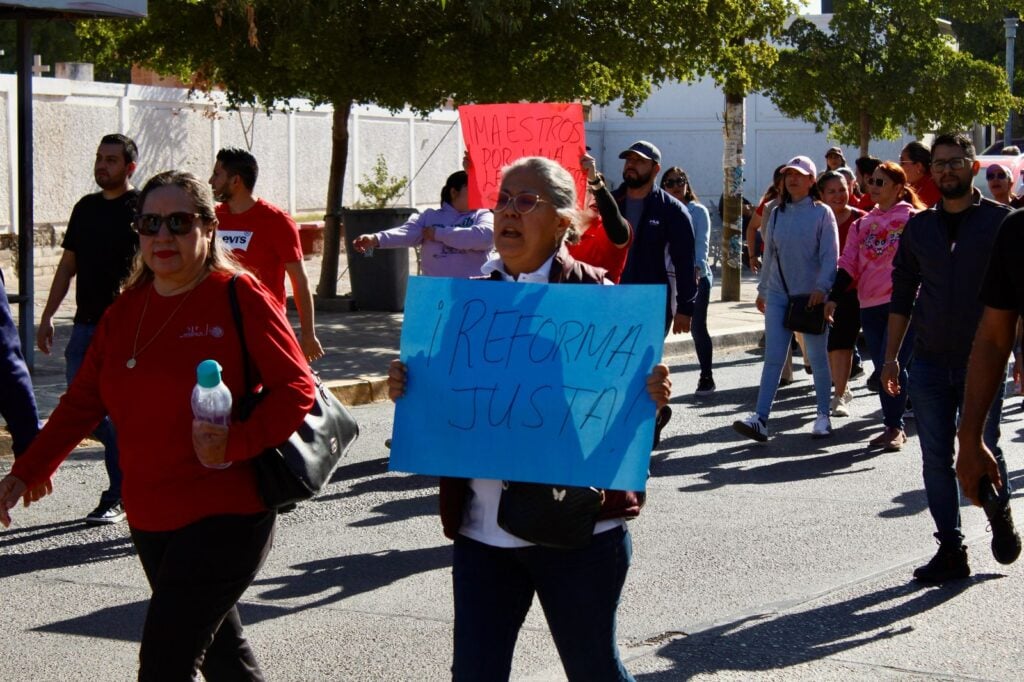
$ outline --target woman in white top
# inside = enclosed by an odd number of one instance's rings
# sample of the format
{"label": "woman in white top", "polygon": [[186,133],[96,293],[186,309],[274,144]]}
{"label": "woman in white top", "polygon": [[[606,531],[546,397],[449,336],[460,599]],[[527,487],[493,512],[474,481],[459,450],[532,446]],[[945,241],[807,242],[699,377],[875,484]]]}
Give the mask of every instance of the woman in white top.
{"label": "woman in white top", "polygon": [[[454,611],[453,680],[508,680],[516,639],[535,594],[539,599],[569,680],[633,680],[619,658],[615,634],[615,614],[631,558],[631,540],[624,519],[638,516],[644,493],[605,490],[591,541],[580,549],[563,549],[533,544],[502,529],[496,520],[504,486],[498,480],[441,478],[440,510],[445,533],[455,541],[453,559]],[[495,247],[499,256],[484,266],[493,279],[520,282],[605,284],[604,271],[574,260],[563,243],[578,220],[577,199],[573,177],[555,161],[528,156],[504,168],[495,210]],[[657,364],[648,378],[647,390],[658,409],[667,403],[671,393],[667,366]],[[396,401],[405,393],[407,366],[395,359],[389,370],[389,396]]]}

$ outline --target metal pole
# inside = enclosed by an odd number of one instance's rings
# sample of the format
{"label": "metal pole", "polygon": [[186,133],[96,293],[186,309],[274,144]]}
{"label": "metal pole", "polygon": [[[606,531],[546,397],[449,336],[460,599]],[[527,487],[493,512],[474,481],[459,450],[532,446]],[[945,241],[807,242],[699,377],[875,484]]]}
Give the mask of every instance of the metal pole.
{"label": "metal pole", "polygon": [[23,15],[17,18],[17,41],[18,63],[17,94],[18,129],[18,224],[19,332],[24,358],[30,371],[34,370],[34,251],[32,105],[32,54],[31,21]]}
{"label": "metal pole", "polygon": [[[1014,81],[1014,50],[1018,21],[1017,17],[1006,17],[1004,20],[1006,44],[1006,48],[1005,61],[1008,84],[1012,94]],[[1004,129],[1003,142],[1004,147],[1011,145],[1013,116],[1013,110],[1011,109]]]}

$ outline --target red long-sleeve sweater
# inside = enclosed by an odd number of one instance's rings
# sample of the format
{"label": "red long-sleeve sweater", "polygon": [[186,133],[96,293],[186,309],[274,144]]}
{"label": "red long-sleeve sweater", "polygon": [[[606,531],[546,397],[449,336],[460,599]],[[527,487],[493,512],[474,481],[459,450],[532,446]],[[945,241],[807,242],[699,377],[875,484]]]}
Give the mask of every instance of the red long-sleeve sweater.
{"label": "red long-sleeve sweater", "polygon": [[[130,526],[145,531],[172,530],[212,515],[253,513],[263,510],[248,459],[281,442],[296,430],[313,403],[314,382],[288,321],[270,292],[249,276],[240,277],[236,284],[249,353],[267,394],[247,421],[230,424],[226,458],[234,464],[222,470],[204,468],[199,462],[192,446],[190,396],[196,381],[195,368],[204,359],[213,358],[223,366],[223,379],[237,402],[244,388],[239,343],[227,293],[228,275],[214,272],[196,287],[182,305],[185,294],[168,297],[158,295],[149,284],[124,292],[101,318],[82,367],[43,430],[15,463],[11,473],[31,486],[49,478],[72,449],[93,430],[105,413],[110,415],[116,429],[123,475],[122,497]],[[137,347],[135,368],[126,366]]]}

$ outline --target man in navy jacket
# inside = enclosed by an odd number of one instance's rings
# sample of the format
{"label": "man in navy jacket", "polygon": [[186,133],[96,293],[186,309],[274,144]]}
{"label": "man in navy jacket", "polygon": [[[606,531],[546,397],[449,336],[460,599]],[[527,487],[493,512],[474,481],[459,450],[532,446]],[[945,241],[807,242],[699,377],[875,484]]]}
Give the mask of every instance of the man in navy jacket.
{"label": "man in navy jacket", "polygon": [[[697,290],[695,275],[695,246],[694,233],[688,210],[682,203],[654,184],[660,170],[661,152],[651,143],[640,139],[619,154],[619,158],[624,160],[623,185],[614,194],[622,214],[634,229],[634,237],[620,282],[624,284],[666,284],[666,313],[665,334],[670,330],[676,334],[689,332]],[[655,447],[660,439],[661,430],[671,417],[671,409],[666,406],[659,411],[656,424]],[[675,280],[674,311],[670,278]]]}

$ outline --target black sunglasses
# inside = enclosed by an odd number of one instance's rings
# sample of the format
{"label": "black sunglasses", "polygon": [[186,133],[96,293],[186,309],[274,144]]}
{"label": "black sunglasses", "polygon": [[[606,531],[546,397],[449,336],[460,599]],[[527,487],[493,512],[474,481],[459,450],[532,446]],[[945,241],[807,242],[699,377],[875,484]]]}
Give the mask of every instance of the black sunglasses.
{"label": "black sunglasses", "polygon": [[866,182],[870,186],[883,187],[886,183],[885,179],[879,178],[868,178]]}
{"label": "black sunglasses", "polygon": [[672,178],[666,179],[662,182],[662,187],[667,188],[681,187],[686,185],[687,183],[686,179],[680,177],[676,178]]}
{"label": "black sunglasses", "polygon": [[1007,178],[1006,172],[1001,171],[986,173],[986,179],[989,180],[998,179],[1002,180]]}
{"label": "black sunglasses", "polygon": [[154,236],[158,234],[162,225],[166,224],[170,233],[176,236],[183,236],[188,234],[193,230],[196,220],[201,217],[200,214],[187,212],[177,212],[166,215],[154,214],[141,214],[135,218],[134,227],[139,234],[145,236]]}

